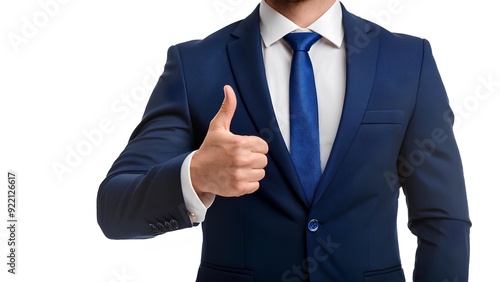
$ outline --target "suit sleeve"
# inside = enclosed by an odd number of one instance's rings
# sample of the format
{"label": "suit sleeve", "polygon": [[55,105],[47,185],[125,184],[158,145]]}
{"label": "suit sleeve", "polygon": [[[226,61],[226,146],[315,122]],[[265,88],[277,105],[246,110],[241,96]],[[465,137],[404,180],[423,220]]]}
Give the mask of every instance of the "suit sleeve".
{"label": "suit sleeve", "polygon": [[192,226],[184,201],[181,186],[181,170],[182,164],[187,155],[193,150],[193,136],[180,56],[176,46],[169,48],[166,66],[149,100],[142,120],[133,133],[126,147],[114,163],[104,181],[100,185],[97,197],[97,220],[103,232],[108,238],[115,239],[148,238],[170,231]]}
{"label": "suit sleeve", "polygon": [[424,39],[423,57],[418,91],[414,111],[409,123],[399,158],[399,172],[406,197],[409,215],[408,227],[418,238],[418,245],[414,273],[414,281],[467,281],[468,277],[469,253],[469,232],[471,224],[469,218],[463,171],[459,153],[452,129],[453,115],[449,105],[447,95],[434,61],[429,43]]}

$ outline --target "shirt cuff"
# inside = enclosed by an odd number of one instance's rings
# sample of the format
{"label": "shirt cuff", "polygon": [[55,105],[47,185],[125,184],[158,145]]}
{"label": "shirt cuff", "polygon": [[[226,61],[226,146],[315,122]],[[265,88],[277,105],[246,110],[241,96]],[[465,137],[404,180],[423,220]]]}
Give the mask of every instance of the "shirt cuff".
{"label": "shirt cuff", "polygon": [[190,165],[193,154],[197,151],[193,151],[192,153],[187,156],[183,162],[181,169],[181,184],[185,205],[192,223],[200,223],[204,221],[207,210],[212,204],[215,199],[215,195],[208,193],[206,193],[200,198],[194,189],[191,181],[190,170]]}

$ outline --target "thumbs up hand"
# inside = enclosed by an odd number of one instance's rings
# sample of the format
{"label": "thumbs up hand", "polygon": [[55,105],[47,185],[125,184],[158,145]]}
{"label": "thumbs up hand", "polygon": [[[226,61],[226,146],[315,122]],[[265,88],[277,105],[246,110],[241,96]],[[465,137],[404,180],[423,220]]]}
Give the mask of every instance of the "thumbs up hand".
{"label": "thumbs up hand", "polygon": [[226,197],[239,196],[255,192],[259,187],[259,181],[263,179],[265,175],[264,167],[267,165],[267,160],[268,144],[262,139],[255,136],[243,136],[232,134],[230,131],[231,122],[237,105],[236,98],[234,91],[228,84],[224,88],[225,97],[220,109],[211,122],[206,136],[201,146],[193,155],[190,168],[191,180],[193,187],[200,197],[205,193],[209,193]]}

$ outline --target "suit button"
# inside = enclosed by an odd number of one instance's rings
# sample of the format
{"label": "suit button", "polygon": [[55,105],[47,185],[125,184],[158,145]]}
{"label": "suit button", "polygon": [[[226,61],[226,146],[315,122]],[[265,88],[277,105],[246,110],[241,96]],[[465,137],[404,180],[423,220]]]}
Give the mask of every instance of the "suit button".
{"label": "suit button", "polygon": [[156,226],[153,224],[149,224],[150,228],[155,232],[158,233],[160,233],[160,231],[157,226]]}
{"label": "suit button", "polygon": [[174,219],[173,219],[169,221],[166,221],[164,224],[164,226],[170,231],[176,230],[180,227],[179,226],[178,222]]}
{"label": "suit button", "polygon": [[315,232],[317,231],[319,227],[319,223],[317,219],[311,219],[308,223],[308,230],[311,232]]}
{"label": "suit button", "polygon": [[170,221],[170,225],[174,228],[172,229],[177,230],[179,228],[179,224],[177,220],[173,219],[171,220]]}
{"label": "suit button", "polygon": [[166,227],[162,224],[163,223],[157,222],[156,226],[158,227],[161,232],[165,232],[167,231]]}

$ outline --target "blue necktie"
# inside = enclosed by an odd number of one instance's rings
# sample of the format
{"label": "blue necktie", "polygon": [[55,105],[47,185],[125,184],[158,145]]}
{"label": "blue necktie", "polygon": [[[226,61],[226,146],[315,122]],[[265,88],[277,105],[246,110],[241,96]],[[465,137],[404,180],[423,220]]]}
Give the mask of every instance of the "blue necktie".
{"label": "blue necktie", "polygon": [[320,146],[319,141],[318,109],[314,76],[312,65],[308,52],[313,44],[322,37],[319,34],[311,32],[297,32],[287,34],[284,38],[293,51],[293,55],[291,64],[290,81],[290,153],[297,172],[302,184],[305,193],[310,204],[312,203],[314,192],[321,176]]}

